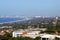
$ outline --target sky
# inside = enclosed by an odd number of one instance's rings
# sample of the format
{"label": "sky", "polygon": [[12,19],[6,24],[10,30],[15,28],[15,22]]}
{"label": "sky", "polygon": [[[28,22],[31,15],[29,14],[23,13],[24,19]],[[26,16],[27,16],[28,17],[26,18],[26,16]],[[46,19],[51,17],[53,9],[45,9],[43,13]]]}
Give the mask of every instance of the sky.
{"label": "sky", "polygon": [[21,16],[60,16],[60,0],[0,0],[0,16],[16,16],[14,15]]}

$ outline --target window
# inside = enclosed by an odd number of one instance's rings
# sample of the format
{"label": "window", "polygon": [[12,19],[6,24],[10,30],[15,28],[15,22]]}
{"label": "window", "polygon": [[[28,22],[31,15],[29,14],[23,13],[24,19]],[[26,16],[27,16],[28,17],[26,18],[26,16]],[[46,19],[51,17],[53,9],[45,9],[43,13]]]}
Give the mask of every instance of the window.
{"label": "window", "polygon": [[48,40],[48,38],[42,38],[42,40]]}
{"label": "window", "polygon": [[22,34],[17,34],[18,37],[22,36]]}

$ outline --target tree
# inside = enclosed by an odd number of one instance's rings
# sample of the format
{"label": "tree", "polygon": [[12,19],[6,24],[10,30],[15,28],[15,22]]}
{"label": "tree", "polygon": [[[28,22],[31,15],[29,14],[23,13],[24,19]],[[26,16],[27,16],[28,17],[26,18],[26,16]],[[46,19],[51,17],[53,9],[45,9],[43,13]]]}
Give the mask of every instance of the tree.
{"label": "tree", "polygon": [[40,40],[42,38],[39,37],[37,37],[33,40]]}

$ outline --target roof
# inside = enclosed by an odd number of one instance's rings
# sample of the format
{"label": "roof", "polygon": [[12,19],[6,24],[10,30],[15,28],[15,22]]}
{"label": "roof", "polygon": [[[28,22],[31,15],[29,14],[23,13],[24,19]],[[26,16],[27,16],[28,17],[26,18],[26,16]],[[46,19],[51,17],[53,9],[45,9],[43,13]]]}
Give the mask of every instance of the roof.
{"label": "roof", "polygon": [[44,34],[40,37],[43,38],[53,38],[51,39],[55,38],[55,36],[50,34]]}
{"label": "roof", "polygon": [[23,31],[30,33],[39,33],[41,31],[37,31],[27,30],[19,29],[21,30],[18,30],[12,31],[16,33],[25,32]]}
{"label": "roof", "polygon": [[58,38],[60,38],[60,36],[55,36]]}

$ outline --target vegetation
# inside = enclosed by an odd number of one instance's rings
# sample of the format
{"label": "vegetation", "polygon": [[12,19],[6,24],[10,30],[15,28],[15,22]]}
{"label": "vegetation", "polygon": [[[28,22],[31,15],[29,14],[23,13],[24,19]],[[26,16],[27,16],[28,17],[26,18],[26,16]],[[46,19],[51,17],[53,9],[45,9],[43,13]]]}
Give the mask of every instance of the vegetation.
{"label": "vegetation", "polygon": [[[43,28],[47,28],[47,30],[45,31],[40,32],[43,33],[49,33],[49,34],[58,32],[60,35],[60,19],[56,20],[52,19],[46,19],[48,20],[43,19],[43,21],[39,21],[42,19],[38,18],[40,19],[34,19],[30,21],[19,22],[10,24],[4,24],[0,25],[1,26],[11,26],[16,29],[25,29],[29,27],[27,26],[31,26],[33,28],[38,28],[36,27]],[[40,37],[36,37],[35,39],[27,37],[19,37],[13,38],[11,33],[7,33],[3,36],[0,35],[0,40],[40,40]],[[55,23],[57,24],[53,24],[53,21],[57,22]],[[46,23],[47,23],[47,24],[46,25]]]}
{"label": "vegetation", "polygon": [[33,38],[27,37],[12,37],[11,33],[6,33],[8,34],[2,35],[4,36],[0,35],[0,40],[40,40],[40,37]]}

